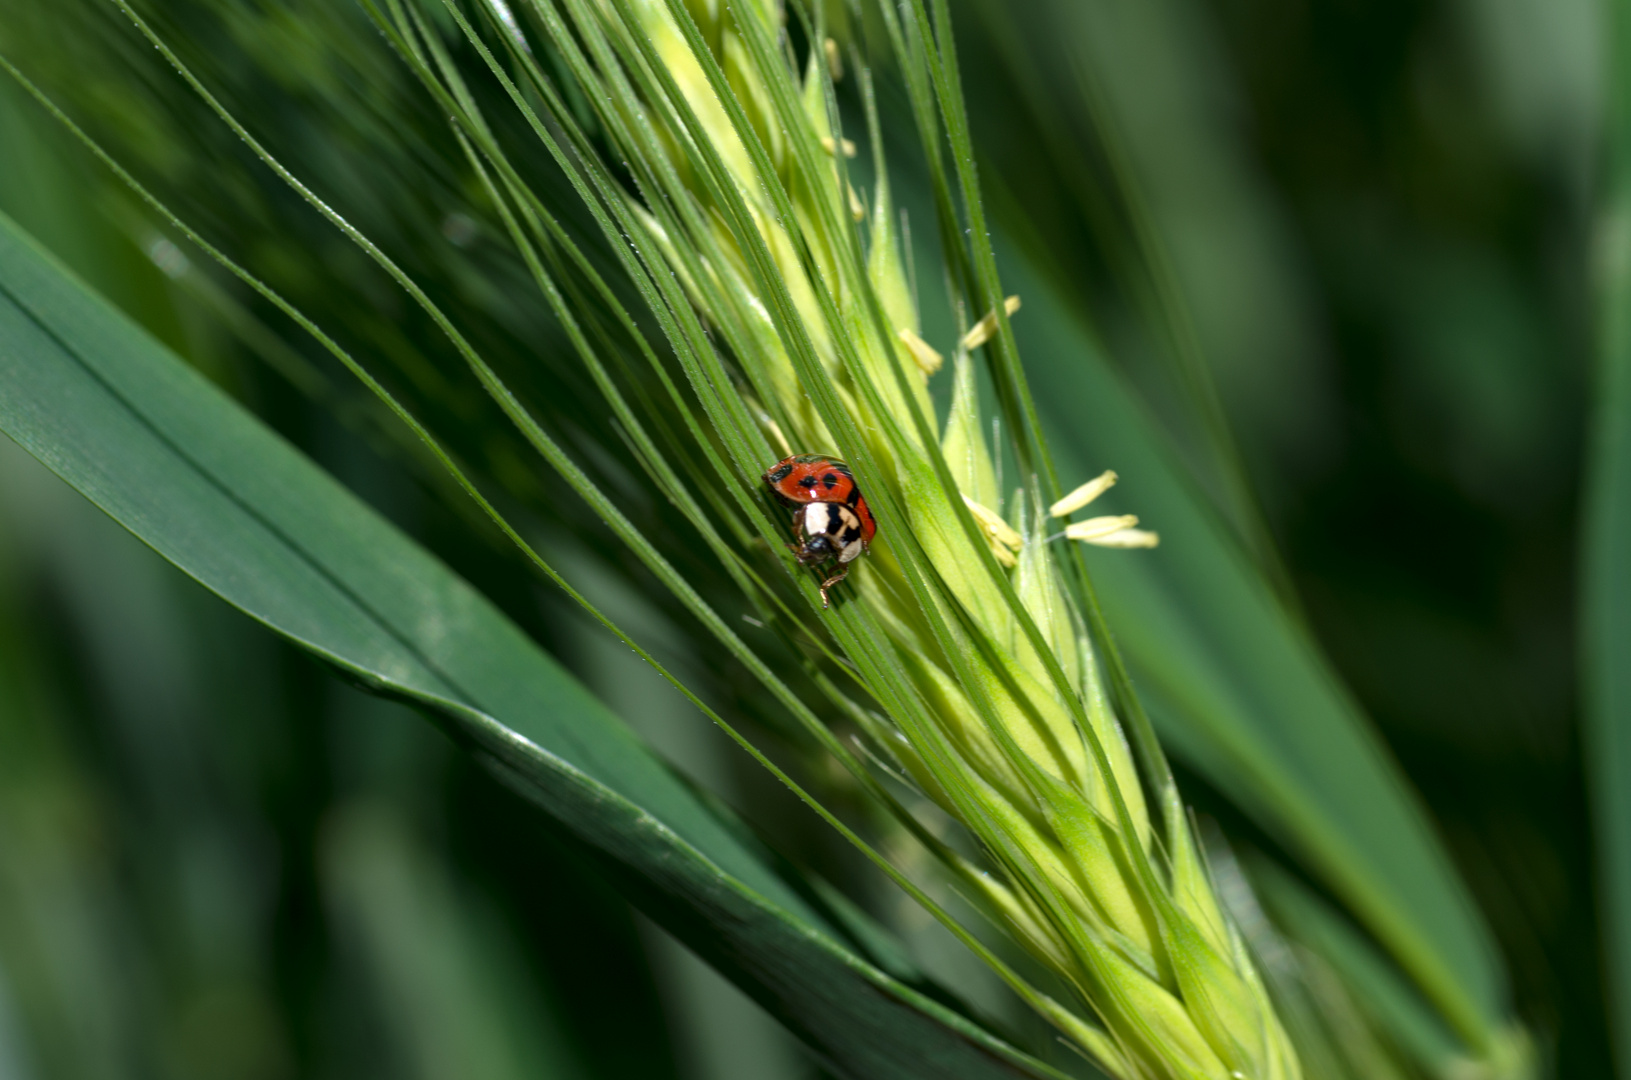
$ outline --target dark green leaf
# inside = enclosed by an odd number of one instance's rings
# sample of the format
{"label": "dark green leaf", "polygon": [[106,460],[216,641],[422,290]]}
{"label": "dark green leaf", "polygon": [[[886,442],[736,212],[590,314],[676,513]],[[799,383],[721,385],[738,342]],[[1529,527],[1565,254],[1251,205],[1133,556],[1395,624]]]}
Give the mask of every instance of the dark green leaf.
{"label": "dark green leaf", "polygon": [[1185,473],[1155,425],[1044,278],[1023,263],[1006,267],[1006,280],[1026,301],[1017,325],[1033,362],[1033,377],[1066,488],[1113,467],[1123,478],[1101,512],[1136,512],[1163,540],[1151,553],[1095,552],[1091,564],[1107,615],[1171,751],[1201,773],[1317,874],[1385,946],[1452,1026],[1476,1051],[1492,1037],[1504,1018],[1504,978],[1484,925],[1400,771],[1303,626],[1293,618]]}
{"label": "dark green leaf", "polygon": [[1459,1048],[1452,1034],[1432,1015],[1415,991],[1362,935],[1305,886],[1266,860],[1249,860],[1254,888],[1279,929],[1331,964],[1354,994],[1372,1023],[1436,1074],[1446,1074],[1454,1068]]}
{"label": "dark green leaf", "polygon": [[755,997],[841,1073],[858,1077],[983,1078],[1060,1075],[890,977],[840,943],[819,916],[720,822],[593,697],[476,592],[73,278],[0,217],[0,429],[166,558],[233,605],[374,689],[421,706],[505,780],[536,802],[597,860],[636,903]]}
{"label": "dark green leaf", "polygon": [[1599,220],[1603,270],[1598,315],[1600,336],[1595,418],[1589,457],[1581,588],[1585,759],[1593,797],[1602,880],[1600,897],[1609,1026],[1614,1041],[1619,1075],[1631,1075],[1631,230],[1631,46],[1631,9],[1619,2],[1610,6],[1613,36],[1609,55],[1613,65],[1606,134],[1610,177]]}

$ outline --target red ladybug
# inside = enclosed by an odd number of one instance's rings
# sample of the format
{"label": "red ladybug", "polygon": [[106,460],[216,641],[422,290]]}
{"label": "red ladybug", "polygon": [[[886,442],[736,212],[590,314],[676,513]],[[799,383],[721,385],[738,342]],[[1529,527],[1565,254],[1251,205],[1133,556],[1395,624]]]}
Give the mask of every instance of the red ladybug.
{"label": "red ladybug", "polygon": [[846,577],[851,562],[865,552],[876,532],[876,523],[847,464],[820,455],[800,455],[784,459],[766,471],[763,479],[781,501],[795,506],[794,523],[800,544],[792,549],[801,564],[814,565],[836,559],[839,570],[820,585],[824,608],[828,605],[828,589]]}

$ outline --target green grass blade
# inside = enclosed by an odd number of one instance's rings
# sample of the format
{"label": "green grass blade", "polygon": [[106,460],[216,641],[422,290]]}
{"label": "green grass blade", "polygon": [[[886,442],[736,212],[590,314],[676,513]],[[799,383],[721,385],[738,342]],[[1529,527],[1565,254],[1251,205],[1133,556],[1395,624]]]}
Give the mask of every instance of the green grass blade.
{"label": "green grass blade", "polygon": [[124,318],[90,294],[9,225],[0,221],[0,428],[202,585],[375,690],[424,708],[498,774],[537,802],[646,909],[744,987],[844,1074],[862,1077],[997,1077],[1058,1075],[878,970],[837,941],[814,912],[655,760],[599,703],[473,591]]}
{"label": "green grass blade", "polygon": [[[1085,148],[1066,122],[1072,107],[1057,108],[1018,24],[996,4],[977,3],[975,9],[1033,121],[1041,126],[1042,153],[1060,168],[1073,198],[1094,224],[1095,233],[1139,315],[1161,347],[1155,350],[1156,359],[1168,368],[1185,401],[1186,428],[1200,438],[1206,463],[1200,474],[1215,488],[1214,498],[1289,603],[1296,603],[1290,581],[1254,492],[1239,443],[1230,424],[1188,301],[1181,291],[1170,248],[1158,229],[1146,194],[1135,173],[1128,142],[1096,72],[1086,61],[1073,60],[1077,107],[1090,124],[1095,142]],[[1042,249],[1035,236],[1011,238],[1028,241],[1033,251]]]}
{"label": "green grass blade", "polygon": [[1585,757],[1596,823],[1600,870],[1599,900],[1605,945],[1603,966],[1618,1075],[1631,1076],[1631,661],[1631,416],[1631,230],[1631,54],[1631,9],[1623,1],[1609,4],[1604,16],[1611,22],[1606,143],[1609,174],[1599,213],[1601,272],[1598,300],[1598,360],[1594,427],[1588,455],[1581,588]]}
{"label": "green grass blade", "polygon": [[1051,448],[1064,477],[1085,477],[1113,462],[1142,517],[1162,530],[1162,547],[1136,560],[1111,552],[1089,554],[1094,580],[1118,641],[1172,751],[1197,769],[1316,872],[1383,943],[1462,1036],[1474,1045],[1492,1037],[1506,1010],[1504,978],[1487,930],[1400,772],[1301,625],[1280,605],[1273,590],[1187,478],[1165,441],[1062,300],[1021,262],[1007,265],[1006,280],[1027,298],[1022,332],[1031,350],[1075,360],[1038,366],[1033,374],[1039,401],[1071,403],[1071,413],[1047,412]]}
{"label": "green grass blade", "polygon": [[1426,1009],[1413,988],[1405,982],[1368,941],[1304,885],[1265,860],[1252,860],[1250,874],[1255,891],[1279,928],[1339,971],[1378,1029],[1408,1053],[1411,1059],[1426,1064],[1435,1075],[1453,1072],[1461,1049],[1457,1039]]}

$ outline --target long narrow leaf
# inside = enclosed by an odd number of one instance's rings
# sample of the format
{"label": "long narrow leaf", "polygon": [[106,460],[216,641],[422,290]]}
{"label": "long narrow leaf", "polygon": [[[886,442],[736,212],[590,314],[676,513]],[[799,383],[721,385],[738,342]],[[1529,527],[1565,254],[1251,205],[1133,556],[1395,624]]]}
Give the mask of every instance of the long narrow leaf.
{"label": "long narrow leaf", "polygon": [[1594,429],[1590,448],[1580,600],[1582,609],[1583,689],[1587,774],[1591,787],[1601,865],[1600,906],[1606,948],[1603,962],[1618,1075],[1631,1076],[1631,232],[1626,228],[1631,221],[1631,6],[1618,0],[1605,7],[1612,35],[1607,55],[1612,66],[1605,138],[1609,171],[1599,222],[1603,261],[1598,300],[1599,351]]}
{"label": "long narrow leaf", "polygon": [[1110,461],[1139,493],[1139,510],[1162,528],[1163,546],[1146,559],[1095,558],[1095,580],[1122,646],[1171,748],[1317,871],[1388,948],[1464,1038],[1476,1043],[1500,1026],[1506,990],[1492,941],[1446,854],[1395,764],[1300,625],[1281,606],[1272,587],[1205,504],[1143,410],[1044,279],[1017,261],[1006,276],[1027,295],[1023,333],[1032,347],[1078,357],[1077,363],[1047,366],[1038,375],[1041,401],[1074,403],[1070,415],[1054,409],[1044,418],[1057,436],[1052,445],[1065,476],[1086,478]]}
{"label": "long narrow leaf", "polygon": [[635,901],[744,987],[841,1072],[858,1077],[979,1077],[1059,1075],[893,979],[841,944],[813,910],[714,817],[589,694],[472,590],[111,308],[92,296],[10,225],[0,219],[0,428],[126,527],[218,595],[377,691],[407,700],[430,713],[496,773],[535,801],[596,858]]}

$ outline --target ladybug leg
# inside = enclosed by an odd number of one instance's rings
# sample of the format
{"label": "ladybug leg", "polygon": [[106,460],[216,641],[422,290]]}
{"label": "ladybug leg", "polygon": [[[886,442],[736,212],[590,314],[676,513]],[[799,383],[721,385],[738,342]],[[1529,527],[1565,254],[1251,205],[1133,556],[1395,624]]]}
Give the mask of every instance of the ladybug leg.
{"label": "ladybug leg", "polygon": [[849,563],[841,564],[839,571],[823,582],[820,587],[824,610],[830,608],[828,589],[840,582],[846,577],[849,570]]}
{"label": "ladybug leg", "polygon": [[[804,518],[807,507],[801,506],[794,511],[792,518],[793,529],[796,537],[802,539],[804,535]],[[805,543],[787,544],[788,549],[800,563],[806,562],[806,556]]]}

